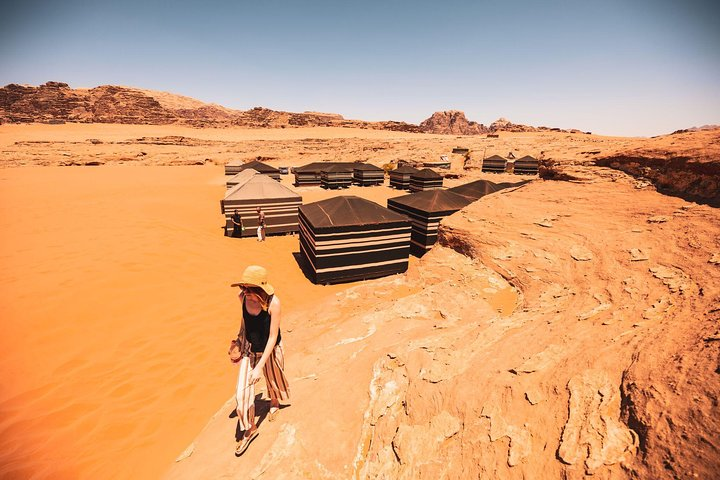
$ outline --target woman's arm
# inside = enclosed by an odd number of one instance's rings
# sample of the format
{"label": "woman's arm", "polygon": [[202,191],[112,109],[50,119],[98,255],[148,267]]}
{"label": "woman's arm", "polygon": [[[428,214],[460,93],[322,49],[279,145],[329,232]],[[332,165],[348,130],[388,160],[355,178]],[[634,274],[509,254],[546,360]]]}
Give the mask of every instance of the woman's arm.
{"label": "woman's arm", "polygon": [[268,308],[271,319],[269,337],[261,358],[256,365],[251,374],[251,383],[258,382],[262,375],[262,371],[274,348],[275,348],[280,326],[281,316],[281,308],[279,299],[274,296]]}

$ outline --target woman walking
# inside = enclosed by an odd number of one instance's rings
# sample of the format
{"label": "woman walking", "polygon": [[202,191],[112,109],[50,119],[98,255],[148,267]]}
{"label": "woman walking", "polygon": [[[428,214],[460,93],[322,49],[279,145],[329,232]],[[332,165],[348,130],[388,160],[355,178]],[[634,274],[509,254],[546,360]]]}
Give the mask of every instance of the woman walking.
{"label": "woman walking", "polygon": [[269,421],[273,421],[279,412],[280,400],[289,401],[289,386],[284,371],[284,359],[280,329],[281,312],[280,301],[274,293],[274,288],[267,281],[267,273],[264,267],[256,266],[248,266],[244,271],[241,281],[231,285],[240,287],[239,299],[242,305],[242,319],[238,337],[231,342],[230,355],[232,362],[239,364],[239,372],[236,393],[238,420],[244,433],[236,448],[236,455],[242,455],[258,434],[255,416],[255,384],[264,376],[270,401],[270,409],[267,417]]}

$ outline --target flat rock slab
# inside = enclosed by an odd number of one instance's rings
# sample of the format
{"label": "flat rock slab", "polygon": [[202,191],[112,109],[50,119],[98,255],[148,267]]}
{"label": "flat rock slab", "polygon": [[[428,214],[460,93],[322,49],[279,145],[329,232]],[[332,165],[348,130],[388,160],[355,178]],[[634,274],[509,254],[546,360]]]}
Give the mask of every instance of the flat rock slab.
{"label": "flat rock slab", "polygon": [[570,253],[571,257],[577,261],[589,261],[594,258],[592,252],[586,248],[578,245],[575,245],[570,248]]}
{"label": "flat rock slab", "polygon": [[637,261],[645,261],[649,260],[649,256],[643,252],[643,250],[636,248],[634,248],[630,250],[629,251],[631,257],[630,260],[634,262]]}

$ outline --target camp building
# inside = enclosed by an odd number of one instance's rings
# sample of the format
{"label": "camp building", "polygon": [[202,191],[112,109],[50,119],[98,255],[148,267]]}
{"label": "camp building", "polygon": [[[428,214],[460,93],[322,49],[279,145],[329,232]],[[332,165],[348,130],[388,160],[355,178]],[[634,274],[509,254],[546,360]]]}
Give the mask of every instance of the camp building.
{"label": "camp building", "polygon": [[410,186],[410,179],[411,175],[419,172],[419,169],[409,166],[401,166],[389,172],[390,182],[390,186],[399,189],[405,190],[409,190]]}
{"label": "camp building", "polygon": [[443,177],[432,169],[426,168],[410,175],[410,189],[412,192],[416,192],[434,189],[438,189],[442,188],[443,182]]}
{"label": "camp building", "polygon": [[368,163],[355,163],[353,166],[353,182],[361,186],[366,186],[381,185],[384,181],[385,172],[382,168]]}
{"label": "camp building", "polygon": [[493,155],[489,157],[484,159],[482,163],[482,167],[481,171],[484,172],[503,173],[506,169],[507,160],[499,155]]}
{"label": "camp building", "polygon": [[361,280],[407,271],[411,232],[410,221],[406,216],[387,209],[373,202],[354,196],[338,196],[329,199],[304,205],[299,208],[300,248],[301,255],[307,263],[309,275],[314,282],[322,284]]}
{"label": "camp building", "polygon": [[388,199],[387,204],[389,209],[408,216],[411,220],[412,225],[411,246],[411,253],[421,257],[436,242],[439,223],[445,217],[458,211],[474,201],[473,199],[448,190],[441,190],[437,189],[410,194]]}
{"label": "camp building", "polygon": [[353,168],[351,164],[345,163],[335,163],[337,164],[327,165],[321,169],[320,175],[321,179],[321,186],[327,189],[344,188],[348,188],[351,186],[353,179]]}
{"label": "camp building", "polygon": [[520,158],[515,161],[514,172],[515,174],[534,175],[538,174],[539,162],[536,158],[527,155]]}
{"label": "camp building", "polygon": [[236,208],[242,218],[245,229],[243,236],[254,236],[258,225],[256,208],[260,206],[265,214],[266,224],[266,234],[270,235],[279,233],[298,232],[298,208],[302,203],[302,197],[280,183],[265,175],[259,174],[254,174],[226,191],[225,197],[220,203],[221,211],[226,217],[225,235],[231,235],[232,229],[232,223],[230,219]]}

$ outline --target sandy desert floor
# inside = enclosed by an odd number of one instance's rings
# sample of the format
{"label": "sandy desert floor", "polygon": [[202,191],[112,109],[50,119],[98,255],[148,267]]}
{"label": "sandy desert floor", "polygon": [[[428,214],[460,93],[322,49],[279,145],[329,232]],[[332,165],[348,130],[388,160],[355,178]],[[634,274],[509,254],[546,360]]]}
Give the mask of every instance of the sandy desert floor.
{"label": "sandy desert floor", "polygon": [[[498,139],[407,134],[369,130],[331,129],[197,129],[167,126],[90,125],[0,125],[0,281],[0,316],[3,327],[0,400],[0,478],[158,478],[207,424],[194,455],[169,470],[172,478],[198,478],[205,464],[209,476],[223,475],[253,460],[259,469],[282,466],[283,458],[265,459],[258,450],[239,464],[231,454],[207,463],[207,454],[221,446],[232,451],[232,422],[208,418],[227,411],[236,378],[225,351],[237,328],[237,299],[229,285],[249,262],[267,266],[285,309],[283,329],[288,351],[288,371],[298,399],[311,399],[317,392],[332,396],[338,376],[313,377],[321,351],[334,348],[333,362],[342,367],[344,359],[353,359],[351,398],[329,417],[335,440],[352,451],[361,435],[362,420],[375,361],[404,335],[428,335],[449,322],[448,334],[516,328],[518,340],[508,343],[516,352],[539,341],[545,316],[565,297],[542,289],[543,282],[571,286],[589,280],[575,274],[575,260],[562,260],[579,236],[587,242],[602,235],[589,220],[562,227],[564,204],[577,201],[574,220],[596,205],[598,218],[610,224],[645,223],[651,215],[670,214],[686,204],[645,189],[639,197],[633,181],[618,173],[607,174],[597,187],[591,177],[583,191],[566,182],[541,182],[518,197],[524,210],[515,213],[512,200],[492,199],[493,211],[484,212],[481,205],[461,215],[462,230],[446,233],[446,244],[470,232],[475,236],[460,243],[480,249],[473,255],[498,271],[519,271],[526,297],[520,299],[502,278],[446,248],[420,261],[412,257],[408,274],[395,279],[316,287],[305,278],[293,254],[299,251],[297,236],[270,237],[266,243],[222,237],[219,203],[225,189],[222,165],[229,160],[261,158],[272,165],[299,165],[318,160],[367,160],[379,165],[398,159],[431,160],[449,154],[456,179],[446,180],[449,186],[483,177],[476,171],[462,170],[463,157],[449,153],[456,146],[469,146],[474,156],[513,153],[550,157],[586,170],[589,157],[644,145],[648,140],[548,133],[503,135]],[[664,253],[663,264],[682,264],[687,245],[701,245],[703,254],[718,249],[716,211],[701,207],[698,216],[681,216],[683,235],[702,230],[701,242],[679,239],[677,249]],[[420,328],[387,296],[392,294],[433,305],[444,298],[455,306]],[[306,402],[288,412],[293,425],[304,425],[306,442],[328,437],[308,416],[324,407]],[[384,187],[352,188],[340,193],[361,195],[384,205],[387,198],[403,193]],[[565,373],[575,371],[571,358],[548,394],[566,411]],[[379,307],[394,315],[397,322],[381,318],[371,342],[345,342],[366,335],[369,320]],[[590,297],[566,305],[569,325],[596,302]],[[541,250],[525,246],[544,231],[545,214],[554,226],[553,236]],[[339,194],[313,187],[298,188],[306,203]],[[453,282],[470,286],[473,314],[465,312]],[[347,473],[347,456],[328,454],[324,467]],[[257,445],[292,438],[274,426]],[[634,212],[615,212],[617,206],[634,198],[643,199]],[[315,472],[302,453],[292,453],[293,466]],[[662,284],[636,302],[639,310],[655,299]],[[408,393],[423,397],[418,403],[433,402],[436,394],[422,389]],[[512,366],[521,361],[509,351],[495,362]],[[638,288],[658,279],[644,270],[637,280]],[[520,334],[531,313],[540,327]],[[628,234],[622,230],[606,240],[623,245]],[[600,269],[599,278],[610,283],[619,273]],[[524,177],[489,174],[493,181],[516,181]],[[482,236],[487,225],[499,232],[497,239]],[[686,272],[708,276],[705,258],[702,266]],[[705,306],[701,303],[682,318],[691,319]],[[487,362],[488,375],[507,388],[492,375],[495,360]],[[663,249],[661,238],[652,237],[654,249]],[[591,282],[581,288],[602,290],[602,285]],[[546,294],[554,297],[547,304],[536,300]],[[571,279],[553,277],[562,268]],[[400,357],[415,358],[411,346]],[[532,311],[516,312],[518,301]],[[612,371],[617,378],[623,366],[619,362]],[[617,248],[623,263],[628,252]],[[441,356],[446,345],[430,353]],[[557,342],[550,334],[542,342]]]}

